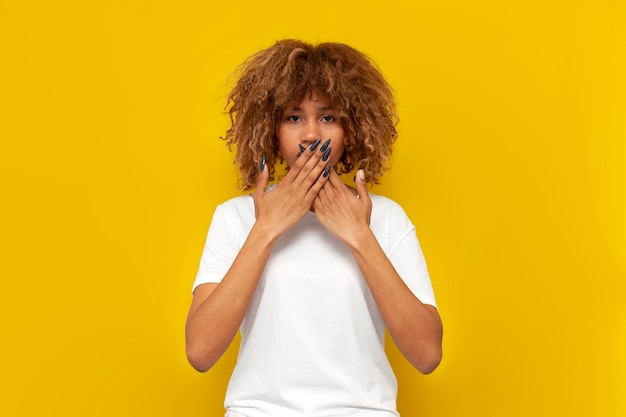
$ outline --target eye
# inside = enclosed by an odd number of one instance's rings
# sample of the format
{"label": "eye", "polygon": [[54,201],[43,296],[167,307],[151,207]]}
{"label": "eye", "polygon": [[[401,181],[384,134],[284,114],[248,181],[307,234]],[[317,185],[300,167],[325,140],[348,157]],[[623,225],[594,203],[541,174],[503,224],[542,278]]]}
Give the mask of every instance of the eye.
{"label": "eye", "polygon": [[296,115],[289,115],[291,116],[287,116],[286,120],[290,121],[291,122],[296,122],[300,120],[300,117]]}
{"label": "eye", "polygon": [[325,122],[332,122],[336,120],[336,118],[334,116],[330,115],[326,115],[322,117],[322,120]]}

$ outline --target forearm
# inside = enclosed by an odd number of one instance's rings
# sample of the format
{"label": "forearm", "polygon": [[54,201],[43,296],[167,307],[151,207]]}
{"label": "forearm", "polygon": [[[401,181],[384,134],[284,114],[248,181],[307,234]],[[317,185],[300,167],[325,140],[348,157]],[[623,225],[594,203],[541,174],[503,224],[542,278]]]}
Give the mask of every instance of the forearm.
{"label": "forearm", "polygon": [[424,304],[413,294],[396,271],[369,228],[365,228],[360,231],[357,239],[353,243],[348,245],[362,273],[375,300],[391,336],[401,352],[417,369],[424,373],[430,373],[435,369],[441,360],[442,324],[436,309],[432,306]]}
{"label": "forearm", "polygon": [[211,368],[226,350],[237,332],[247,310],[274,243],[275,239],[268,234],[256,223],[230,268],[220,283],[206,296],[201,299],[197,299],[195,294],[188,317],[186,327],[186,333],[187,355],[192,366],[200,371],[205,371]]}

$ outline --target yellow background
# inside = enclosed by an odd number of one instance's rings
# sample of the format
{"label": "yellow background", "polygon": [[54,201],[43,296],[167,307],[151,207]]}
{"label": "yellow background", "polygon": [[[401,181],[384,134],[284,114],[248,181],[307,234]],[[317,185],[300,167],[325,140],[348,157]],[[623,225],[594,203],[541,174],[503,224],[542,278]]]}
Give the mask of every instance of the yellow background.
{"label": "yellow background", "polygon": [[222,400],[236,353],[232,348],[211,372],[197,375],[185,361],[183,329],[193,280],[214,205],[238,194],[231,156],[218,138],[227,126],[223,111],[226,77],[247,55],[284,37],[347,42],[371,55],[396,90],[401,120],[393,168],[374,191],[398,200],[413,219],[426,255],[445,326],[444,359],[436,373],[425,377],[413,370],[392,345],[388,349],[400,381],[399,406],[403,416],[626,416],[626,283],[626,40],[624,3],[618,0],[544,1],[384,1],[306,2],[268,1],[0,1],[0,167],[1,229],[0,296],[2,381],[0,416],[221,416]]}

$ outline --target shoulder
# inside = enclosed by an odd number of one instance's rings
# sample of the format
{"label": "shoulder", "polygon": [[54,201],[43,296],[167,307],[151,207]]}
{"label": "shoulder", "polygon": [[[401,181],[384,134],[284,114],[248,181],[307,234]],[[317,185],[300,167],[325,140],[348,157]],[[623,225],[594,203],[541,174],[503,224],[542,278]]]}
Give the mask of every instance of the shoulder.
{"label": "shoulder", "polygon": [[400,204],[389,198],[384,196],[370,193],[370,197],[372,201],[372,210],[371,223],[378,226],[387,227],[393,230],[404,231],[409,230],[414,228],[413,224]]}
{"label": "shoulder", "polygon": [[[237,196],[225,201],[217,206],[217,209],[227,212],[232,212],[242,214],[254,214],[254,206],[253,193],[248,193],[248,194]],[[268,192],[272,190],[277,184],[272,184],[267,187],[266,191]]]}
{"label": "shoulder", "polygon": [[250,219],[255,219],[255,210],[252,195],[244,195],[242,196],[238,196],[225,201],[216,207],[213,217],[213,222],[226,222],[234,228],[238,228],[239,225],[249,223]]}
{"label": "shoulder", "polygon": [[397,216],[406,217],[406,214],[403,208],[398,203],[391,199],[385,196],[370,193],[370,198],[372,202],[372,214],[383,216]]}
{"label": "shoulder", "polygon": [[254,202],[252,198],[252,194],[245,194],[247,195],[242,195],[226,200],[217,206],[226,209],[239,210],[243,210],[247,209],[251,206],[254,207]]}

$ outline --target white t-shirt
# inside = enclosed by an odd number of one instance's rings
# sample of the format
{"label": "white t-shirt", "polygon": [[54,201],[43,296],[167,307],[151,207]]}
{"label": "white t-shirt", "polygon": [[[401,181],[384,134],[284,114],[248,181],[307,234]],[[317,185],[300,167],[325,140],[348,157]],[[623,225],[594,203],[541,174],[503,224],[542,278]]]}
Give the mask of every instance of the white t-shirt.
{"label": "white t-shirt", "polygon": [[[231,378],[225,400],[226,417],[336,417],[340,416],[379,417],[399,416],[396,410],[397,383],[384,350],[385,324],[352,255],[344,244],[325,230],[313,212],[309,212],[276,242],[240,329],[242,335],[237,364]],[[389,199],[378,195],[371,195],[373,206],[370,225],[379,243],[399,274],[414,294],[424,303],[436,306],[435,299],[425,262],[412,224],[400,206]],[[194,287],[204,283],[220,281],[230,267],[255,221],[254,203],[251,195],[232,199],[217,207],[211,224]]]}

